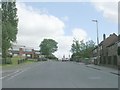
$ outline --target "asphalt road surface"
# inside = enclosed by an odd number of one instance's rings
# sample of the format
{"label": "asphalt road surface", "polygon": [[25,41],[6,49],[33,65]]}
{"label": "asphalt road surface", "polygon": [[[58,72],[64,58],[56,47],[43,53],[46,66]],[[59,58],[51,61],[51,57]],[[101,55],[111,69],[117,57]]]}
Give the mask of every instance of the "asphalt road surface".
{"label": "asphalt road surface", "polygon": [[79,64],[74,62],[68,62],[50,61],[44,61],[46,62],[41,62],[35,63],[31,66],[18,71],[11,76],[7,77],[2,80],[3,81],[2,86],[3,84],[3,88],[118,88],[118,76],[110,73],[95,69],[90,68],[83,64]]}

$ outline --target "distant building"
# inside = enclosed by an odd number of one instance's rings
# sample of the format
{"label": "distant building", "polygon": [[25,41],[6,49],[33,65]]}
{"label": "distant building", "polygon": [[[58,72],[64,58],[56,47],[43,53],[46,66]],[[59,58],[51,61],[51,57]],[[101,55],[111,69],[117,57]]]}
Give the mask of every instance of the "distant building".
{"label": "distant building", "polygon": [[40,56],[40,51],[38,50],[33,50],[35,51],[34,56],[34,58],[39,58]]}
{"label": "distant building", "polygon": [[12,46],[9,50],[10,54],[11,52],[13,56],[19,56],[24,57],[24,55],[27,59],[29,57],[30,58],[34,58],[35,54],[35,52],[33,48],[20,45],[12,45]]}
{"label": "distant building", "polygon": [[10,53],[15,56],[20,55],[24,55],[22,53],[24,50],[25,46],[21,45],[12,45],[10,49],[8,50],[9,52]]}

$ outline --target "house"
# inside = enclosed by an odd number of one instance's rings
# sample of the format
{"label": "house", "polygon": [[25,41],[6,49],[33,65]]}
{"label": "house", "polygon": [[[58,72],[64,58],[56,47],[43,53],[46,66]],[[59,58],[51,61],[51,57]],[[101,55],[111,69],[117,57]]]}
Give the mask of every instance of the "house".
{"label": "house", "polygon": [[117,44],[118,48],[117,52],[118,56],[118,64],[120,69],[120,33],[118,36],[118,43]]}
{"label": "house", "polygon": [[[114,53],[115,55],[112,56],[113,57],[114,56],[114,62],[113,60],[114,64],[117,65],[116,61],[117,63],[117,58],[116,60],[117,56],[117,43],[115,42],[118,42],[118,36],[114,33],[112,34],[110,34],[109,37],[106,38],[106,36],[104,33],[103,37],[103,41],[101,41],[101,43],[97,46],[98,47],[93,50],[94,57],[96,57],[96,59],[94,59],[95,63],[97,64],[106,65],[111,63],[112,62],[111,58],[110,60],[112,54],[113,53],[111,53],[113,49],[116,53]],[[96,49],[96,53],[95,55],[95,51]]]}
{"label": "house", "polygon": [[35,57],[36,59],[39,58],[40,54],[40,51],[38,50],[33,50],[35,51],[34,55],[34,59]]}
{"label": "house", "polygon": [[25,47],[25,49],[23,53],[24,54],[25,54],[27,58],[31,58],[34,59],[35,52],[33,48],[29,47]]}
{"label": "house", "polygon": [[8,50],[10,54],[11,52],[13,56],[18,56],[28,58],[34,58],[34,56],[35,52],[33,48],[24,46],[22,45],[12,45],[12,47]]}
{"label": "house", "polygon": [[11,54],[15,56],[22,55],[24,55],[22,53],[24,50],[25,46],[21,45],[12,45],[10,49],[8,51],[9,53],[13,53]]}
{"label": "house", "polygon": [[93,55],[92,56],[93,58],[92,59],[94,60],[94,64],[97,64],[98,61],[97,60],[98,53],[97,52],[98,47],[97,46],[93,49],[92,53]]}
{"label": "house", "polygon": [[101,58],[100,60],[101,64],[107,64],[108,62],[108,48],[107,47],[117,42],[118,41],[118,37],[114,32],[112,35],[111,33],[109,37],[105,38],[105,35],[103,35],[104,39],[103,40],[102,45],[101,56],[100,54]]}
{"label": "house", "polygon": [[118,58],[117,51],[118,47],[117,42],[112,44],[108,46],[107,47],[108,52],[107,50],[108,53],[106,65],[107,64],[111,66],[117,66],[118,64]]}

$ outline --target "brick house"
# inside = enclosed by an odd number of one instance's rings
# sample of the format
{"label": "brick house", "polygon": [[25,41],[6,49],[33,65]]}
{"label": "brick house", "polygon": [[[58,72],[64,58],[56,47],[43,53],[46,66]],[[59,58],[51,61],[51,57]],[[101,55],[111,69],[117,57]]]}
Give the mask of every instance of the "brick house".
{"label": "brick house", "polygon": [[20,45],[14,45],[11,47],[12,48],[8,50],[12,53],[13,56],[17,56],[24,57],[34,58],[34,56],[35,52],[33,48],[28,47]]}
{"label": "brick house", "polygon": [[30,58],[34,58],[35,54],[35,52],[33,48],[27,47],[26,47],[23,53],[24,55],[25,53],[26,57]]}

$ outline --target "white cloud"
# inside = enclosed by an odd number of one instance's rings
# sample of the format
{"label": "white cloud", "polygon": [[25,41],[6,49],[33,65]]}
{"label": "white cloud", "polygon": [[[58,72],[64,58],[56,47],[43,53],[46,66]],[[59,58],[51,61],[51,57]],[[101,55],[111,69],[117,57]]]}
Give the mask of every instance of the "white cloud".
{"label": "white cloud", "polygon": [[113,0],[115,1],[111,0],[112,1],[107,0],[103,1],[99,2],[101,1],[97,2],[94,0],[92,0],[92,3],[98,11],[102,13],[105,18],[108,18],[106,19],[113,21],[111,22],[116,22],[117,24],[118,18],[118,0]]}
{"label": "white cloud", "polygon": [[39,49],[39,45],[41,41],[45,38],[50,38],[56,40],[58,43],[58,51],[56,52],[55,53],[56,56],[60,58],[64,55],[68,56],[70,54],[70,50],[72,42],[74,37],[77,39],[83,40],[81,39],[86,39],[87,35],[87,34],[84,30],[77,28],[78,29],[73,29],[72,33],[74,34],[70,36],[65,36],[65,30],[64,32],[65,24],[60,18],[59,20],[59,18],[42,11],[35,9],[34,8],[29,6],[29,7],[22,3],[18,3],[17,5],[18,11],[18,15],[19,19],[18,28],[19,29],[18,32],[17,40],[18,44],[23,45],[30,47],[34,47],[35,49]]}
{"label": "white cloud", "polygon": [[75,39],[82,40],[86,40],[87,38],[87,34],[84,30],[79,28],[77,28],[73,29],[72,33],[73,31],[73,36]]}

